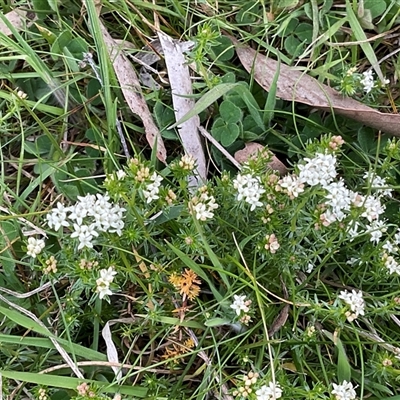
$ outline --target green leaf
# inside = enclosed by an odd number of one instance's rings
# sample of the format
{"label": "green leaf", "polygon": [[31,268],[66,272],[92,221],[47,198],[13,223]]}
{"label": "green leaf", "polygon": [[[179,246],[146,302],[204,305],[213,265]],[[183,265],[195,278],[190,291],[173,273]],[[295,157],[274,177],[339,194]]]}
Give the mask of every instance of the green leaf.
{"label": "green leaf", "polygon": [[312,41],[313,32],[313,28],[311,24],[305,23],[300,23],[297,27],[295,33],[296,35],[301,41],[307,43],[305,44],[310,44]]}
{"label": "green leaf", "polygon": [[214,58],[219,61],[224,62],[228,61],[232,59],[235,53],[234,48],[231,41],[228,37],[224,36],[219,36],[216,40],[217,45],[213,46],[212,47],[212,53],[213,51],[215,57]]}
{"label": "green leaf", "polygon": [[376,144],[374,131],[372,129],[365,127],[361,127],[358,132],[357,139],[358,142],[362,150],[368,153],[375,150],[376,148]]}
{"label": "green leaf", "polygon": [[240,8],[240,9],[235,18],[237,23],[242,24],[249,25],[255,23],[259,17],[260,13],[259,1],[253,2],[255,1],[251,2],[245,2]]}
{"label": "green leaf", "polygon": [[299,2],[299,0],[278,0],[276,8],[279,9],[289,8],[293,8],[297,6]]}
{"label": "green leaf", "polygon": [[338,350],[337,373],[337,378],[339,382],[347,381],[351,381],[351,367],[346,354],[343,344],[339,338],[333,336],[329,331],[323,330],[322,332],[330,339],[331,339],[336,346]]}
{"label": "green leaf", "polygon": [[202,96],[196,103],[192,110],[185,114],[181,119],[167,129],[171,129],[185,122],[194,116],[199,114],[220,98],[225,94],[231,90],[239,85],[239,83],[223,83],[213,88]]}
{"label": "green leaf", "polygon": [[363,16],[359,18],[360,26],[361,24],[362,28],[372,30],[376,28],[372,22],[372,15],[370,10],[365,8]]}
{"label": "green leaf", "polygon": [[241,82],[240,84],[241,85],[234,89],[241,97],[245,103],[251,115],[259,127],[263,130],[265,130],[265,128],[260,110],[258,104],[248,87],[245,83]]}
{"label": "green leaf", "polygon": [[[83,382],[82,379],[67,377],[56,375],[32,373],[28,372],[22,372],[10,371],[1,369],[0,373],[3,377],[24,382],[35,383],[33,384],[69,389],[76,389],[77,386]],[[84,380],[86,383],[95,385],[100,388],[101,391],[107,393],[120,393],[141,398],[145,398],[147,394],[147,389],[141,387],[124,385],[114,384],[108,382],[89,380]]]}
{"label": "green leaf", "polygon": [[[9,343],[24,346],[41,347],[39,348],[55,349],[54,344],[47,338],[31,337],[0,334],[0,343]],[[87,360],[100,361],[107,361],[106,355],[75,343],[71,343],[64,339],[56,338],[57,342],[60,343],[67,352],[83,358]]]}
{"label": "green leaf", "polygon": [[224,147],[228,147],[234,143],[238,138],[240,135],[240,129],[238,125],[236,124],[228,123],[230,124],[227,124],[225,129],[222,133],[221,138],[221,143]]}
{"label": "green leaf", "polygon": [[52,146],[52,142],[50,140],[47,135],[41,135],[36,138],[34,142],[27,140],[25,141],[24,146],[25,149],[28,153],[38,157],[41,155],[48,154],[51,150]]}
{"label": "green leaf", "polygon": [[385,12],[387,8],[387,3],[383,0],[364,0],[364,9],[366,10],[368,9],[373,20],[374,19],[380,16]]}
{"label": "green leaf", "polygon": [[57,12],[58,8],[58,1],[56,0],[47,0],[50,7],[54,12]]}
{"label": "green leaf", "polygon": [[295,33],[296,28],[299,24],[299,20],[298,19],[293,17],[294,16],[289,16],[291,17],[286,18],[278,29],[277,34],[277,36],[281,37],[288,36],[291,34]]}
{"label": "green leaf", "polygon": [[381,70],[374,50],[371,45],[367,40],[367,37],[356,16],[353,10],[350,0],[346,0],[346,11],[349,23],[354,35],[355,39],[360,42],[360,46],[377,74],[380,80],[383,82],[384,78],[383,74]]}
{"label": "green leaf", "polygon": [[232,323],[232,320],[224,318],[211,318],[207,320],[206,319],[205,326],[208,327],[215,327],[227,325]]}
{"label": "green leaf", "polygon": [[288,54],[289,54],[293,57],[296,57],[299,53],[299,49],[302,45],[302,43],[298,38],[293,35],[289,35],[285,40],[284,43],[284,47]]}
{"label": "green leaf", "polygon": [[182,205],[179,205],[175,206],[171,206],[171,207],[164,210],[157,218],[154,219],[149,222],[155,226],[162,224],[171,220],[175,220],[176,219],[181,215],[184,208],[184,206]]}
{"label": "green leaf", "polygon": [[263,114],[264,124],[268,126],[269,126],[273,118],[276,104],[276,99],[277,83],[280,73],[280,66],[281,64],[280,57],[278,57],[278,61],[276,71],[273,78],[267,98],[264,110],[264,116]]}
{"label": "green leaf", "polygon": [[15,310],[10,309],[0,306],[0,313],[16,323],[21,326],[27,329],[48,337],[50,336],[53,337],[51,333],[47,328],[42,326],[30,318]]}
{"label": "green leaf", "polygon": [[56,41],[57,37],[54,33],[45,27],[42,26],[35,22],[35,25],[41,35],[49,44],[53,44]]}
{"label": "green leaf", "polygon": [[236,77],[234,73],[233,72],[229,72],[222,76],[221,78],[221,82],[224,83],[235,83],[236,81]]}
{"label": "green leaf", "polygon": [[242,120],[243,114],[240,108],[235,105],[235,104],[228,100],[224,100],[220,105],[219,112],[220,110],[220,114],[224,121],[228,124],[234,124]]}
{"label": "green leaf", "polygon": [[212,127],[211,129],[211,133],[215,139],[219,142],[220,142],[223,135],[226,129],[226,125],[225,121],[221,118],[217,118],[214,122]]}
{"label": "green leaf", "polygon": [[78,59],[82,59],[83,55],[84,52],[88,52],[88,45],[85,41],[85,40],[80,37],[75,37],[77,38],[73,38],[70,42],[65,45],[68,49],[73,55],[75,57]]}

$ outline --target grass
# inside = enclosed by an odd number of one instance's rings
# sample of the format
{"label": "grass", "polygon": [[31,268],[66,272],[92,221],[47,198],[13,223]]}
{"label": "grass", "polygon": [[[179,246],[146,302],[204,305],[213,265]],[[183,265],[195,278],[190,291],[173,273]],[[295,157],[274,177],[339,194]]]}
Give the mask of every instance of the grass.
{"label": "grass", "polygon": [[[37,18],[21,29],[1,18],[12,34],[0,33],[0,304],[1,324],[0,347],[1,392],[4,399],[82,399],[86,398],[167,399],[244,399],[280,398],[267,391],[278,384],[287,399],[352,399],[334,392],[335,385],[351,382],[359,398],[398,399],[399,351],[398,317],[399,301],[398,233],[400,218],[398,203],[400,149],[398,140],[355,121],[299,103],[277,99],[278,70],[268,94],[241,65],[227,34],[269,57],[297,69],[373,108],[395,114],[399,105],[397,85],[399,66],[397,47],[400,6],[393,0],[337,1],[297,0],[195,2],[166,0],[156,2],[92,2],[36,0],[32,2],[0,2],[4,13],[32,7]],[[180,142],[166,67],[156,41],[157,28],[180,42],[194,41],[186,56],[191,73],[195,106],[186,119],[194,115],[225,151],[220,151],[208,140],[205,145],[209,179],[203,188],[188,185],[193,160],[181,158],[185,150]],[[337,159],[336,170],[349,189],[364,196],[357,207],[354,201],[344,209],[344,218],[329,222],[326,211],[332,206],[327,187],[304,182],[297,197],[285,188],[283,179],[266,167],[270,154],[265,151],[240,171],[260,193],[261,206],[238,196],[237,168],[228,158],[250,141],[268,147],[297,177],[308,159],[327,152]],[[115,40],[124,41],[124,51],[142,80],[142,94],[166,146],[167,163],[160,162],[147,140],[142,116],[131,113],[104,39],[101,23]],[[90,203],[82,218],[88,227],[101,209],[114,225],[97,224],[87,246],[70,234],[77,231],[70,207],[66,213],[69,226],[57,227],[47,219],[58,203],[71,207]],[[351,321],[351,309],[342,291],[362,293],[366,310]],[[35,258],[27,255],[29,237],[46,242]],[[383,207],[376,217],[366,218],[367,200],[377,199]],[[157,54],[148,81],[138,60]],[[372,90],[365,94],[361,80],[371,67],[376,82]],[[81,200],[107,191],[110,197]],[[372,179],[374,174],[385,179],[383,186]],[[393,189],[391,197],[381,192],[386,187]],[[157,90],[144,82],[156,82]],[[358,225],[358,234],[349,232]]]}

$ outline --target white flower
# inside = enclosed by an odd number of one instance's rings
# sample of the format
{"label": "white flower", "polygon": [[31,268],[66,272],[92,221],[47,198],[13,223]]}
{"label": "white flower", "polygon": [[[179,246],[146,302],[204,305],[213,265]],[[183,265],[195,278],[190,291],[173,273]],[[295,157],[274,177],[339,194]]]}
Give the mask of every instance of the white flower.
{"label": "white flower", "polygon": [[385,258],[384,256],[385,262],[385,266],[389,271],[390,274],[396,273],[396,274],[400,275],[400,267],[399,263],[395,260],[393,256],[386,256]]}
{"label": "white flower", "polygon": [[367,228],[367,232],[371,235],[370,241],[373,242],[378,243],[382,237],[383,233],[387,231],[387,228],[385,224],[385,221],[379,221],[375,220],[377,221],[372,221],[372,223],[365,228]]}
{"label": "white flower", "polygon": [[158,193],[159,195],[159,188],[163,179],[162,177],[155,172],[151,175],[150,180],[153,182],[149,184],[146,187],[143,191],[144,197],[146,198],[146,202],[149,203],[159,198]]}
{"label": "white flower", "polygon": [[37,254],[38,256],[45,246],[45,242],[41,239],[37,239],[33,237],[29,237],[28,240],[27,251],[27,255],[36,258]]}
{"label": "white flower", "polygon": [[194,206],[194,210],[196,214],[196,219],[203,221],[213,218],[214,214],[208,210],[207,205],[203,203],[199,203]]}
{"label": "white flower", "polygon": [[346,188],[343,179],[338,182],[333,182],[325,186],[325,188],[329,193],[325,196],[328,200],[326,203],[331,206],[333,214],[335,214],[337,220],[339,221],[343,220],[346,216],[343,211],[349,211],[351,202],[351,194],[350,190]]}
{"label": "white flower", "polygon": [[239,316],[242,310],[243,311],[246,313],[249,311],[249,307],[248,307],[251,302],[249,304],[249,300],[246,300],[246,296],[244,295],[242,296],[234,295],[234,301],[230,306],[231,308],[235,310],[236,314]]}
{"label": "white flower", "polygon": [[313,271],[314,267],[314,266],[311,262],[307,264],[307,267],[305,271],[307,273],[311,273]]}
{"label": "white flower", "polygon": [[117,170],[116,172],[116,176],[118,180],[123,180],[127,175],[125,171],[123,170]]}
{"label": "white flower", "polygon": [[399,228],[394,236],[394,242],[395,244],[400,245],[400,228]]}
{"label": "white flower", "polygon": [[358,232],[359,224],[358,222],[353,222],[348,228],[346,232],[350,238],[350,242],[352,242],[354,239],[356,237],[361,234]]}
{"label": "white flower", "polygon": [[87,217],[89,209],[90,211],[93,207],[94,201],[93,203],[88,210],[85,204],[78,202],[73,206],[69,207],[69,211],[72,213],[67,217],[70,219],[75,220],[78,225],[82,225],[83,221],[83,219]]}
{"label": "white flower", "polygon": [[374,174],[371,172],[366,172],[363,177],[367,181],[367,185],[370,186],[375,190],[377,194],[392,197],[392,189],[388,187],[388,184],[386,183],[386,179]]}
{"label": "white flower", "polygon": [[69,222],[67,220],[67,212],[71,210],[70,209],[69,207],[65,207],[62,203],[58,202],[56,208],[54,208],[46,215],[47,223],[50,228],[55,230],[58,231],[61,226],[65,226],[65,227],[69,226]]}
{"label": "white flower", "polygon": [[331,384],[333,385],[333,389],[331,392],[332,395],[334,395],[336,400],[352,400],[356,398],[356,393],[353,386],[351,382],[347,382],[345,379],[341,384]]}
{"label": "white flower", "polygon": [[298,197],[300,193],[304,192],[304,185],[302,181],[295,175],[287,175],[279,181],[279,186],[285,189],[285,191],[289,196],[291,198],[296,198]]}
{"label": "white flower", "polygon": [[371,222],[378,219],[380,214],[382,214],[385,210],[385,206],[381,204],[380,198],[375,197],[371,195],[366,197],[363,205],[365,209],[365,211],[360,215],[363,217],[367,218],[369,222]]}
{"label": "white flower", "polygon": [[391,241],[387,240],[383,245],[382,248],[386,250],[389,253],[397,253],[399,249],[398,247],[394,245]]}
{"label": "white flower", "polygon": [[353,206],[358,207],[362,207],[364,203],[365,199],[365,196],[363,196],[356,192],[350,191],[351,201]]}
{"label": "white flower", "polygon": [[360,258],[357,258],[353,257],[351,258],[345,263],[352,266],[356,264],[357,262],[360,266],[361,265]]}
{"label": "white flower", "polygon": [[350,306],[352,313],[347,314],[347,318],[350,323],[360,315],[364,315],[365,311],[365,304],[363,299],[363,295],[361,291],[357,292],[353,289],[351,293],[346,290],[340,292],[338,298],[343,300],[346,304]]}
{"label": "white flower", "polygon": [[264,384],[261,388],[256,391],[257,399],[258,400],[274,400],[282,397],[282,390],[279,385],[279,383],[276,383],[270,382],[268,386]]}
{"label": "white flower", "polygon": [[99,299],[103,299],[105,295],[112,295],[112,293],[109,287],[112,282],[113,282],[114,278],[117,273],[112,266],[107,269],[104,269],[100,270],[100,276],[101,277],[96,280],[97,289],[96,287],[96,292],[99,293]]}
{"label": "white flower", "polygon": [[99,298],[102,299],[107,295],[112,295],[112,291],[110,290],[109,285],[100,278],[96,281],[97,288],[96,286],[96,292],[99,293]]}
{"label": "white flower", "polygon": [[335,213],[332,210],[328,209],[322,214],[321,213],[320,219],[322,223],[324,226],[328,226],[336,221],[337,221],[337,217]]}
{"label": "white flower", "polygon": [[126,210],[118,205],[114,205],[110,204],[110,208],[108,208],[106,212],[102,213],[97,213],[94,215],[95,221],[94,225],[101,231],[106,232],[114,233],[115,231],[121,237],[123,226],[124,228],[123,214]]}
{"label": "white flower", "polygon": [[112,283],[112,282],[114,278],[117,273],[112,266],[107,269],[104,269],[100,270],[100,279],[109,284]]}
{"label": "white flower", "polygon": [[199,198],[195,197],[189,204],[189,207],[192,207],[194,213],[197,220],[205,221],[208,219],[212,219],[214,216],[213,210],[217,209],[219,207],[215,200],[214,196],[210,196],[204,191]]}
{"label": "white flower", "polygon": [[95,229],[95,224],[92,224],[88,226],[86,225],[82,225],[74,224],[74,232],[71,234],[71,238],[78,238],[78,239],[80,243],[78,246],[78,250],[82,249],[84,247],[93,248],[92,240],[95,235],[96,238],[99,234]]}
{"label": "white flower", "polygon": [[372,89],[374,86],[374,81],[372,73],[372,70],[368,70],[368,71],[363,72],[363,77],[360,81],[360,82],[363,86],[363,90],[367,93],[369,93]]}
{"label": "white flower", "polygon": [[334,155],[328,154],[317,153],[313,159],[308,158],[304,158],[305,164],[299,164],[298,167],[300,171],[299,176],[300,181],[306,183],[311,186],[315,186],[319,184],[324,187],[330,183],[336,176],[336,158]]}
{"label": "white flower", "polygon": [[257,207],[264,205],[260,200],[261,194],[265,193],[265,189],[261,187],[261,183],[258,177],[254,177],[250,174],[242,175],[239,173],[233,181],[233,186],[238,192],[237,198],[239,202],[243,199],[251,206],[250,210],[253,211]]}

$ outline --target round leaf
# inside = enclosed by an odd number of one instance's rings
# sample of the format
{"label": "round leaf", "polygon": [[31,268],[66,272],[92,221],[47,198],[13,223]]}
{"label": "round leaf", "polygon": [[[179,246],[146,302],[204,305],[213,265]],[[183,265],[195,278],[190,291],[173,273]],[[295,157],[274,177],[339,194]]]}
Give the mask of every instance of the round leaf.
{"label": "round leaf", "polygon": [[240,130],[238,125],[230,123],[225,128],[224,132],[222,133],[221,140],[221,144],[225,147],[227,147],[233,144],[238,138],[240,134]]}
{"label": "round leaf", "polygon": [[299,51],[299,49],[302,45],[302,42],[294,36],[292,35],[286,38],[284,43],[284,47],[288,54],[294,57],[296,56]]}
{"label": "round leaf", "polygon": [[221,104],[219,109],[221,117],[222,117],[224,121],[228,124],[233,124],[239,122],[242,118],[242,112],[240,108],[230,101],[226,100],[224,100]]}
{"label": "round leaf", "polygon": [[296,29],[295,33],[298,38],[303,42],[304,40],[307,44],[311,43],[312,39],[313,29],[311,24],[305,23],[300,23]]}
{"label": "round leaf", "polygon": [[220,36],[220,37],[216,39],[217,45],[212,47],[212,50],[214,54],[216,59],[220,61],[229,61],[234,55],[234,49],[231,41],[228,37],[224,36]]}

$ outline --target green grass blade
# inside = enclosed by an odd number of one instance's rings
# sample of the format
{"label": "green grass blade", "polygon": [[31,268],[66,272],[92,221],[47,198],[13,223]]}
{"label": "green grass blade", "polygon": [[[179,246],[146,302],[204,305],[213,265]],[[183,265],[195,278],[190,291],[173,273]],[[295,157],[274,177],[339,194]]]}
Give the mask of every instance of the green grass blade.
{"label": "green grass blade", "polygon": [[[29,337],[24,337],[12,335],[8,335],[0,334],[0,343],[7,343],[24,346],[41,347],[39,348],[55,349],[55,347],[51,341],[47,338]],[[107,357],[103,354],[78,344],[71,343],[68,341],[57,337],[57,342],[59,342],[68,353],[73,353],[77,356],[81,357],[87,360],[98,361],[107,361]]]}
{"label": "green grass blade", "polygon": [[372,67],[373,67],[379,78],[383,83],[384,77],[379,65],[378,60],[375,54],[375,52],[370,43],[366,41],[367,37],[356,16],[351,5],[350,0],[346,0],[346,11],[350,26],[353,32],[354,36],[356,40],[362,42],[359,44],[369,61]]}
{"label": "green grass blade", "polygon": [[55,337],[46,327],[42,326],[30,318],[15,310],[13,310],[0,306],[0,313],[19,325],[25,328],[33,331],[42,335],[49,337]]}
{"label": "green grass blade", "polygon": [[[24,382],[28,382],[40,385],[69,389],[76,389],[77,386],[82,383],[82,379],[53,375],[49,375],[24,372],[20,372],[4,370],[0,370],[0,375],[6,378],[13,379]],[[141,398],[145,398],[148,390],[145,388],[122,385],[111,384],[106,382],[90,380],[85,380],[84,382],[100,387],[102,392],[109,393],[119,393],[134,396]]]}
{"label": "green grass blade", "polygon": [[223,83],[213,88],[202,96],[196,103],[192,110],[187,113],[178,121],[166,129],[171,129],[178,126],[183,123],[187,121],[191,118],[197,115],[203,111],[224,95],[239,85],[241,83]]}
{"label": "green grass blade", "polygon": [[327,337],[333,341],[338,350],[337,371],[337,377],[339,382],[343,382],[345,380],[350,383],[351,379],[351,367],[344,347],[342,342],[339,337],[335,337],[329,332],[323,329],[323,332]]}
{"label": "green grass blade", "polygon": [[274,112],[276,104],[276,102],[277,82],[280,74],[280,69],[281,61],[279,56],[276,71],[273,78],[267,98],[265,105],[263,116],[263,121],[266,126],[270,126],[270,124],[274,116]]}

